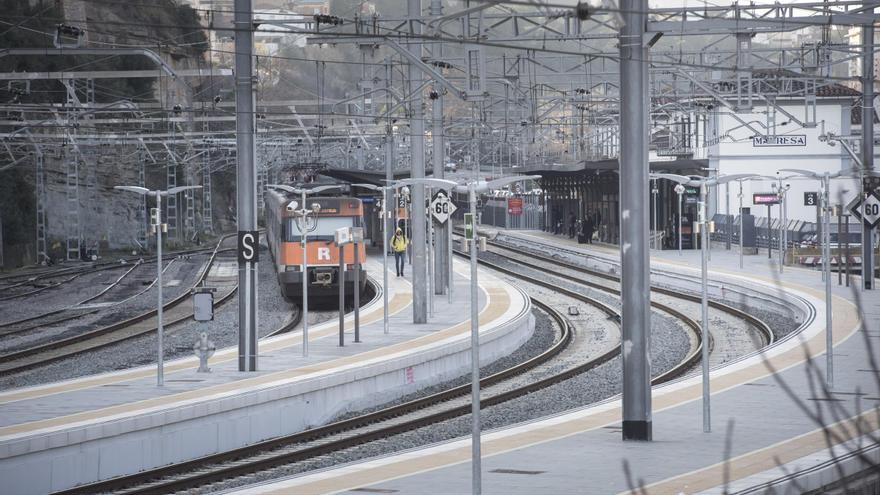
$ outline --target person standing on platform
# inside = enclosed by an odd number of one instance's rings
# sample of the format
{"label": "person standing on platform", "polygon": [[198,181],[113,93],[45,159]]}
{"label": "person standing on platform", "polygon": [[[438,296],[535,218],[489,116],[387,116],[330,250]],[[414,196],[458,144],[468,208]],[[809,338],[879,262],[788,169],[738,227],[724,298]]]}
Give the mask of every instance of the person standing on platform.
{"label": "person standing on platform", "polygon": [[574,238],[576,230],[576,218],[573,212],[569,214],[568,225],[568,234],[569,238]]}
{"label": "person standing on platform", "polygon": [[592,214],[588,214],[585,219],[584,226],[585,240],[587,244],[592,244],[592,239],[595,228],[594,226]]}
{"label": "person standing on platform", "polygon": [[409,242],[407,238],[403,233],[402,228],[397,228],[393,237],[391,238],[389,243],[395,256],[395,263],[397,275],[399,277],[404,276],[405,256],[406,250]]}

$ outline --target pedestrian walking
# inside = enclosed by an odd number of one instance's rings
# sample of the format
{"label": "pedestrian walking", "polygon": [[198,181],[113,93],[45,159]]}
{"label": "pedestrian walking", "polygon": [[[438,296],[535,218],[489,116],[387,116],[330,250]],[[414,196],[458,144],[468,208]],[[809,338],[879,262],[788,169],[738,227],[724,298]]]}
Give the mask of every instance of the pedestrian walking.
{"label": "pedestrian walking", "polygon": [[389,243],[395,256],[395,262],[396,272],[398,277],[404,276],[405,258],[406,249],[409,242],[401,228],[397,228]]}

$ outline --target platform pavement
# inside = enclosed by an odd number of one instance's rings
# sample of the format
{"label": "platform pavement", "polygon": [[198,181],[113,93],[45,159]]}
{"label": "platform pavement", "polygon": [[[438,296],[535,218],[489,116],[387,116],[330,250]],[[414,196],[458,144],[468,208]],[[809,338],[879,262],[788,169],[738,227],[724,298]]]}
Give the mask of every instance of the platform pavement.
{"label": "platform pavement", "polygon": [[[653,442],[622,442],[620,436],[620,402],[616,399],[542,420],[483,433],[483,493],[509,495],[623,493],[637,486],[646,486],[646,493],[724,493],[742,490],[811,466],[828,450],[820,423],[834,424],[842,439],[858,435],[851,418],[862,420],[862,433],[872,433],[877,439],[880,377],[870,364],[870,355],[880,360],[880,291],[862,292],[833,284],[835,383],[830,399],[821,393],[821,379],[824,375],[824,285],[819,271],[786,266],[780,277],[777,265],[760,256],[746,256],[741,270],[737,252],[714,250],[710,267],[712,277],[745,278],[767,282],[769,290],[783,290],[800,293],[816,307],[816,317],[802,335],[779,343],[773,351],[712,371],[712,432],[703,434],[699,376],[653,389]],[[435,446],[249,488],[235,493],[264,494],[354,493],[359,492],[410,494],[471,494],[470,438],[464,438]],[[652,251],[652,266],[698,276],[700,252]],[[579,245],[564,238],[541,232],[514,232],[537,243],[549,241],[596,256],[615,257],[616,247]],[[804,350],[810,353],[818,381],[809,381]],[[853,301],[862,298],[863,323]],[[826,412],[820,420],[808,415],[819,408]],[[828,413],[829,404],[839,408],[837,416]],[[780,372],[772,376],[768,363]]]}
{"label": "platform pavement", "polygon": [[[155,365],[93,376],[36,387],[0,391],[0,478],[9,481],[13,476],[26,483],[26,466],[8,462],[27,452],[39,452],[54,448],[75,448],[77,443],[134,431],[157,424],[156,412],[164,414],[158,422],[189,420],[222,408],[215,407],[218,400],[238,399],[235,395],[268,394],[271,401],[283,386],[320,387],[323,382],[338,381],[331,373],[348,370],[366,376],[357,369],[361,363],[370,363],[383,373],[393,371],[383,363],[394,359],[437,360],[432,366],[437,376],[429,376],[414,364],[409,388],[443,379],[441,361],[445,345],[467,355],[469,314],[460,310],[470,302],[469,266],[456,260],[453,296],[450,302],[445,295],[435,296],[434,312],[426,324],[412,325],[412,294],[411,275],[396,278],[389,267],[389,334],[383,334],[382,297],[361,311],[361,343],[353,343],[353,316],[346,318],[346,347],[338,348],[338,319],[310,326],[310,354],[307,359],[301,356],[301,331],[271,337],[259,343],[259,372],[243,373],[237,371],[237,349],[231,348],[218,351],[210,361],[212,373],[197,373],[198,360],[193,357],[166,362],[165,387],[157,388]],[[528,299],[514,288],[490,275],[481,275],[479,296],[481,333],[499,334],[498,328],[528,309]],[[101,462],[75,461],[68,469],[113,475],[112,449],[100,448],[103,453]],[[63,488],[34,476],[33,483],[25,492],[38,493]],[[143,442],[144,453],[120,452],[116,456],[135,455],[150,457],[158,445],[154,440],[139,439],[133,443]],[[271,430],[278,426],[242,425],[229,422],[231,437],[241,436],[236,428]],[[367,269],[381,284],[381,260],[369,259]],[[388,394],[380,388],[364,392],[370,404]],[[515,347],[529,336],[523,332],[515,343],[508,337],[494,339]],[[349,391],[344,402],[355,404],[363,400],[356,391]],[[311,413],[327,420],[340,411]],[[335,385],[345,387],[350,377]],[[320,409],[313,400],[312,409]]]}

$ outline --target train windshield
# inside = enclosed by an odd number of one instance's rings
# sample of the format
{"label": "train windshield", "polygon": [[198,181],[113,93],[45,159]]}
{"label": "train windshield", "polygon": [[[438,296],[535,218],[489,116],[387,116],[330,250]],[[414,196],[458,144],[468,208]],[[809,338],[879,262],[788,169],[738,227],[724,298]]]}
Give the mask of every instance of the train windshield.
{"label": "train windshield", "polygon": [[[333,240],[335,237],[335,231],[340,228],[345,227],[360,226],[359,217],[351,216],[325,216],[319,218],[315,230],[307,230],[307,239],[322,240]],[[294,218],[286,218],[284,228],[284,240],[288,242],[299,242],[302,236],[299,226]],[[313,225],[311,220],[309,224]]]}

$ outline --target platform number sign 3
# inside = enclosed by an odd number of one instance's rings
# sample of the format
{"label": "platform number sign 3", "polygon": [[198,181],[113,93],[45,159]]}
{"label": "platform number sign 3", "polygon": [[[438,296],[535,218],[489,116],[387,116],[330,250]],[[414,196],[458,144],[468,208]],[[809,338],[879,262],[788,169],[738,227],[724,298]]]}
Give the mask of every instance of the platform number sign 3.
{"label": "platform number sign 3", "polygon": [[258,261],[259,245],[259,231],[238,231],[238,261],[241,263],[245,263],[250,262],[254,263]]}
{"label": "platform number sign 3", "polygon": [[819,203],[819,197],[818,192],[804,192],[804,206],[817,206]]}
{"label": "platform number sign 3", "polygon": [[850,210],[856,217],[861,219],[873,229],[880,223],[880,196],[875,192],[871,192],[863,201],[858,198],[850,205]]}

